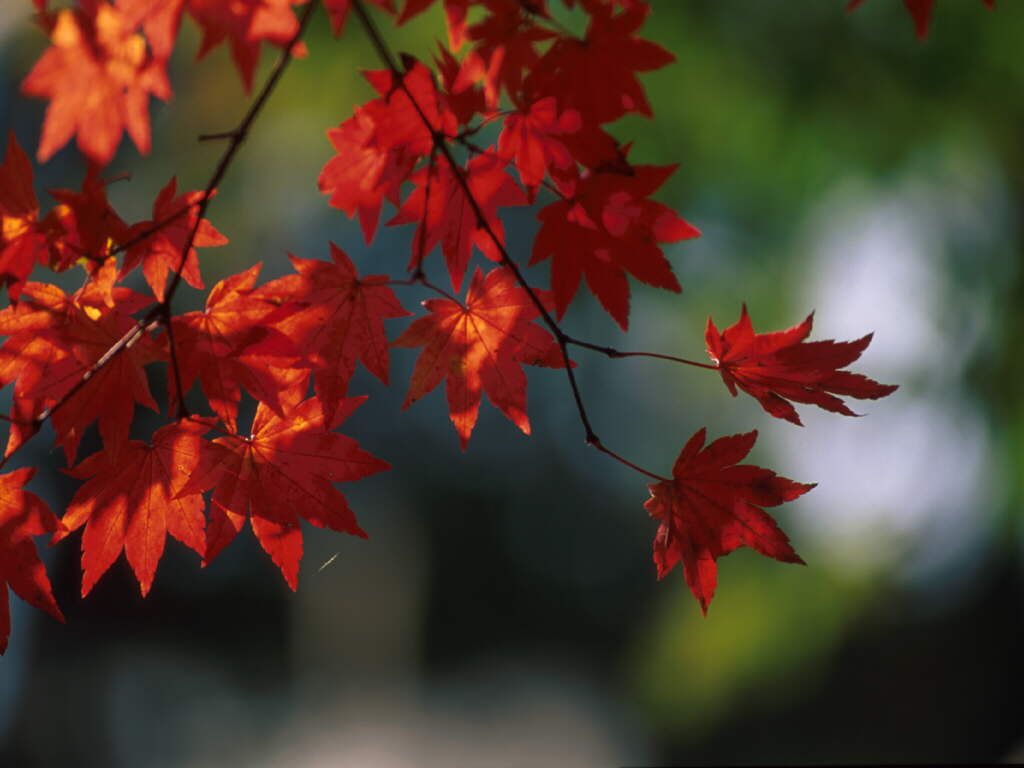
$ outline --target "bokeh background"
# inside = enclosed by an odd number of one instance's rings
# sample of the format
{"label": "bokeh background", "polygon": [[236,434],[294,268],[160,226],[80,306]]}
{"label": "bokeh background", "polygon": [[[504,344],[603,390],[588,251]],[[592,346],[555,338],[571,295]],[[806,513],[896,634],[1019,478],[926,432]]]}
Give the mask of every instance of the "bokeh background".
{"label": "bokeh background", "polygon": [[[66,627],[12,599],[14,633],[0,668],[0,766],[544,766],[1024,761],[1021,504],[1024,460],[1022,212],[1024,203],[1024,3],[1006,2],[993,14],[976,2],[939,2],[930,38],[919,45],[900,2],[875,0],[849,16],[840,0],[656,0],[645,34],[675,53],[677,64],[643,77],[657,120],[624,119],[613,132],[635,142],[635,161],[681,166],[659,197],[703,230],[703,238],[666,248],[685,289],[680,297],[636,285],[628,338],[585,297],[565,321],[568,331],[592,341],[701,359],[705,317],[730,325],[746,301],[759,331],[788,327],[816,309],[814,338],[852,339],[873,330],[876,338],[855,369],[902,388],[887,400],[856,404],[861,420],[804,411],[805,429],[768,418],[750,398],[731,399],[716,375],[652,360],[576,355],[583,392],[603,441],[642,465],[666,473],[686,438],[705,424],[712,436],[759,428],[753,461],[819,487],[777,515],[809,567],[784,566],[743,549],[720,561],[719,591],[705,620],[678,572],[659,584],[652,564],[644,478],[586,448],[563,373],[531,370],[529,439],[486,404],[467,453],[461,454],[439,390],[403,414],[399,409],[416,352],[395,351],[390,389],[361,372],[350,391],[371,397],[344,429],[395,469],[344,489],[370,541],[309,528],[299,591],[292,594],[248,531],[203,572],[194,554],[170,541],[151,595],[143,601],[122,558],[85,601],[79,598],[78,537],[46,553]],[[211,219],[232,242],[202,259],[207,286],[259,259],[267,278],[288,272],[286,253],[326,259],[330,240],[346,250],[362,271],[402,275],[413,228],[382,228],[373,245],[316,190],[316,176],[332,152],[324,134],[372,95],[355,71],[379,66],[356,23],[336,42],[320,9],[308,37],[309,57],[290,68],[211,207]],[[154,152],[143,158],[126,140],[107,174],[130,173],[109,192],[125,220],[148,219],[151,200],[173,174],[187,189],[203,187],[221,148],[195,136],[233,128],[248,102],[223,47],[196,65],[197,29],[186,19],[172,64],[173,102],[152,108]],[[25,1],[0,3],[0,126],[33,152],[45,104],[20,97],[17,85],[46,45]],[[61,511],[75,491],[45,433],[20,458],[41,468],[32,488]],[[393,47],[425,57],[444,34],[438,9],[404,28],[384,27]],[[85,171],[76,150],[68,148],[35,172],[44,211],[46,187],[78,187]],[[535,211],[514,209],[505,217],[512,253],[526,256],[536,226]],[[182,310],[198,308],[204,295],[184,285],[176,301]],[[158,422],[140,411],[136,435],[145,438]],[[398,288],[410,308],[425,296]],[[265,48],[261,74],[275,56]],[[531,276],[546,285],[546,266]]]}

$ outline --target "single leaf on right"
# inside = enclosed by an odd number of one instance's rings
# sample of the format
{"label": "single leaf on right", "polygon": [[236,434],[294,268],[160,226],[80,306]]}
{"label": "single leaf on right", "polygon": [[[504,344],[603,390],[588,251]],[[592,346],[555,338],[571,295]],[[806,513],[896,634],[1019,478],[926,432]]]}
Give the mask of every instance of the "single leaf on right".
{"label": "single leaf on right", "polygon": [[850,416],[856,416],[837,395],[843,395],[860,399],[877,399],[893,393],[899,386],[881,384],[865,376],[840,370],[857,360],[869,344],[874,334],[868,334],[854,341],[842,342],[831,340],[804,342],[812,328],[813,312],[801,323],[784,331],[760,334],[754,333],[745,303],[738,322],[720,333],[709,316],[705,335],[708,355],[717,366],[731,394],[736,397],[738,387],[754,397],[770,415],[803,426],[791,401],[816,405],[826,410]]}
{"label": "single leaf on right", "polygon": [[717,578],[717,559],[740,547],[747,546],[764,555],[784,562],[805,564],[790,545],[788,538],[762,507],[779,505],[797,498],[813,488],[816,484],[802,484],[780,476],[770,470],[738,462],[747,456],[757,439],[757,431],[720,438],[705,446],[706,430],[702,427],[685,445],[675,462],[671,479],[648,485],[651,496],[644,505],[649,514],[660,522],[653,544],[653,557],[661,580],[682,560],[685,579],[705,615],[716,588]]}
{"label": "single leaf on right", "polygon": [[23,489],[36,471],[32,468],[23,468],[0,476],[0,656],[6,649],[11,628],[7,590],[8,586],[23,600],[63,622],[64,618],[52,594],[52,589],[43,564],[37,554],[36,546],[31,537],[55,532],[60,529],[60,524],[45,502],[36,495]]}
{"label": "single leaf on right", "polygon": [[484,276],[479,268],[474,274],[464,306],[450,299],[434,299],[423,302],[430,314],[413,322],[392,345],[409,348],[424,347],[417,361],[403,409],[431,391],[445,378],[450,415],[464,451],[477,420],[482,393],[486,392],[492,403],[526,434],[531,433],[526,408],[527,379],[520,365],[526,364],[560,367],[564,364],[557,344],[548,331],[533,321],[540,313],[527,291],[520,287],[511,271],[506,268],[496,268]]}

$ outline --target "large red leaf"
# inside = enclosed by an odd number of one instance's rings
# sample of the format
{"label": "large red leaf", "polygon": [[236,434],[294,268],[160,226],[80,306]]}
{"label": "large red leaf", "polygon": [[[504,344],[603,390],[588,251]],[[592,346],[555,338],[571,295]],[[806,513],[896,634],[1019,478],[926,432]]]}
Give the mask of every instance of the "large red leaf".
{"label": "large red leaf", "polygon": [[747,456],[757,438],[757,431],[720,438],[705,447],[706,430],[702,428],[690,438],[675,461],[671,479],[648,485],[652,497],[644,504],[649,514],[660,522],[654,541],[653,555],[660,580],[682,561],[686,581],[705,615],[715,591],[717,580],[717,559],[742,546],[750,547],[761,554],[785,562],[804,563],[791,547],[787,537],[762,507],[773,506],[795,499],[813,488],[814,484],[797,483],[761,467],[737,463]]}
{"label": "large red leaf", "polygon": [[283,417],[275,414],[264,402],[258,405],[250,436],[230,435],[217,438],[211,445],[215,460],[202,475],[197,475],[179,492],[179,496],[213,488],[204,562],[209,563],[241,531],[247,517],[259,542],[279,568],[290,587],[296,589],[302,551],[301,518],[314,525],[366,538],[344,496],[333,487],[333,483],[353,481],[391,468],[385,462],[360,449],[356,440],[332,431],[367,398],[361,397],[342,401],[332,422],[325,421],[319,400],[313,397],[288,409]]}
{"label": "large red leaf", "polygon": [[560,320],[577,292],[581,279],[585,277],[588,287],[623,330],[628,330],[629,296],[628,273],[642,282],[677,293],[681,288],[659,244],[697,237],[701,233],[664,204],[648,199],[675,170],[674,166],[635,166],[628,175],[614,171],[587,173],[576,182],[570,196],[549,205],[537,213],[542,225],[535,239],[530,264],[551,259],[551,286],[556,310]]}
{"label": "large red leaf", "polygon": [[875,399],[887,396],[897,389],[898,385],[883,385],[865,376],[840,370],[858,359],[872,339],[873,333],[851,342],[822,341],[804,342],[812,328],[813,312],[801,323],[785,331],[761,334],[755,332],[744,304],[738,322],[720,333],[709,316],[706,331],[707,350],[732,395],[736,396],[738,387],[757,399],[766,412],[802,426],[792,401],[816,405],[826,410],[850,416],[856,416],[836,394],[862,399]]}
{"label": "large red leaf", "polygon": [[259,290],[259,297],[270,298],[295,307],[296,311],[275,323],[276,329],[288,335],[313,366],[315,390],[323,405],[326,420],[331,421],[336,406],[342,401],[358,360],[384,384],[388,383],[388,346],[383,323],[383,319],[409,316],[382,275],[367,275],[360,278],[353,264],[343,251],[331,242],[330,250],[333,263],[289,256],[297,273],[270,282]]}
{"label": "large red leaf", "polygon": [[23,468],[0,476],[0,655],[6,651],[11,628],[7,591],[8,587],[29,604],[63,622],[64,618],[52,594],[52,589],[43,564],[40,560],[32,536],[55,533],[61,526],[50,509],[37,495],[21,489],[32,479],[35,469]]}
{"label": "large red leaf", "polygon": [[482,393],[486,392],[492,403],[526,434],[531,432],[526,410],[526,377],[520,365],[529,364],[556,367],[563,365],[559,348],[548,332],[532,321],[540,315],[537,307],[507,268],[495,268],[484,277],[479,268],[474,274],[464,306],[447,299],[431,299],[423,304],[432,313],[413,322],[392,345],[411,348],[424,347],[417,361],[403,409],[431,391],[445,378],[450,415],[464,451],[477,420]]}
{"label": "large red leaf", "polygon": [[91,455],[67,473],[77,478],[88,480],[75,494],[62,520],[65,530],[54,537],[57,542],[85,524],[82,540],[82,597],[86,596],[123,550],[136,576],[143,597],[149,592],[169,534],[201,555],[205,553],[205,534],[204,501],[201,493],[179,494],[188,479],[212,460],[202,436],[211,426],[198,421],[181,421],[161,428],[153,435],[152,444],[132,440],[115,452],[108,449]]}

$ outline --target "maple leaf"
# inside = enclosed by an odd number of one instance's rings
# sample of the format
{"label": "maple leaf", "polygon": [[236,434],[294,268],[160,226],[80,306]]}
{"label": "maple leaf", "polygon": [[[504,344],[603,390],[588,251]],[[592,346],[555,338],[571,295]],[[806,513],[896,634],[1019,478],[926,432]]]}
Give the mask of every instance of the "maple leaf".
{"label": "maple leaf", "polygon": [[74,477],[88,480],[76,492],[62,520],[64,529],[53,538],[56,543],[84,525],[81,560],[83,572],[81,593],[84,598],[123,551],[138,580],[142,597],[149,592],[169,534],[202,556],[205,551],[205,504],[201,493],[179,494],[188,479],[209,462],[202,437],[211,427],[198,421],[179,421],[154,432],[151,444],[133,440],[113,451],[107,449],[91,455],[67,473]]}
{"label": "maple leaf", "polygon": [[681,288],[658,243],[674,242],[699,236],[700,232],[665,205],[646,198],[660,187],[677,166],[634,166],[631,176],[613,172],[586,173],[576,184],[570,196],[549,205],[537,213],[542,224],[534,242],[530,265],[551,258],[551,284],[555,307],[560,320],[574,298],[581,279],[585,277],[590,290],[624,331],[628,329],[629,289],[626,272],[648,284],[678,293]]}
{"label": "maple leaf", "polygon": [[95,166],[90,166],[79,193],[68,189],[53,189],[48,192],[59,204],[51,213],[56,225],[60,231],[59,236],[50,243],[51,256],[50,267],[57,271],[63,271],[79,263],[91,274],[104,263],[115,245],[126,240],[129,228],[110,205],[106,193],[106,185]]}
{"label": "maple leaf", "polygon": [[532,77],[523,87],[534,99],[540,96],[559,96],[562,108],[578,110],[585,124],[601,124],[613,121],[628,113],[637,113],[651,118],[652,112],[644,91],[636,77],[636,73],[656,70],[673,62],[675,57],[659,45],[634,35],[643,24],[651,8],[644,3],[629,3],[620,13],[614,14],[614,4],[589,3],[591,19],[584,41],[562,36],[556,41],[532,70]]}
{"label": "maple leaf", "polygon": [[749,452],[757,439],[757,431],[719,438],[705,447],[706,430],[702,427],[686,442],[673,467],[672,478],[648,485],[651,496],[645,503],[645,510],[660,523],[653,543],[653,556],[659,579],[663,578],[682,560],[685,579],[705,615],[715,591],[717,579],[717,559],[742,546],[750,547],[761,554],[784,562],[804,564],[778,525],[762,508],[778,505],[797,498],[813,488],[816,484],[802,484],[777,475],[771,470],[739,463]]}
{"label": "maple leaf", "polygon": [[330,421],[336,406],[343,398],[358,361],[386,385],[388,381],[388,345],[383,326],[383,319],[409,316],[394,294],[385,275],[367,275],[360,278],[348,256],[334,244],[330,243],[331,262],[288,256],[297,273],[272,281],[259,290],[260,298],[294,303],[300,309],[275,323],[275,327],[288,336],[312,364],[315,372],[315,391],[323,404],[325,420]]}
{"label": "maple leaf", "polygon": [[536,188],[543,180],[548,168],[566,169],[574,165],[573,156],[564,144],[554,136],[576,133],[581,127],[580,114],[573,110],[565,110],[559,115],[557,111],[557,103],[555,97],[546,97],[531,104],[529,109],[510,114],[505,118],[504,127],[498,142],[498,151],[504,158],[514,159],[522,184],[529,188]]}
{"label": "maple leaf", "polygon": [[[300,381],[293,381],[281,370],[292,366],[300,356],[291,340],[275,327],[273,317],[283,314],[277,304],[252,296],[261,265],[257,263],[245,271],[218,282],[208,296],[205,311],[191,312],[171,319],[182,392],[187,392],[197,378],[213,410],[232,433],[236,430],[236,415],[242,387],[280,414],[280,399],[293,387],[304,390],[309,372],[302,372]],[[168,384],[169,400],[176,404],[177,390],[172,369]]]}
{"label": "maple leaf", "polygon": [[125,240],[130,241],[187,208],[187,212],[166,223],[149,236],[133,244],[127,251],[118,279],[122,278],[141,263],[144,276],[158,302],[163,301],[167,272],[181,270],[183,279],[196,289],[204,288],[200,273],[196,247],[224,246],[228,241],[207,219],[202,219],[182,266],[182,252],[197,218],[197,207],[203,197],[203,191],[193,191],[176,196],[176,176],[158,194],[153,206],[153,219],[134,224],[125,235]]}
{"label": "maple leaf", "polygon": [[[918,38],[923,41],[927,36],[936,0],[903,0],[904,5],[914,21]],[[862,4],[865,0],[849,0],[846,11],[851,11]],[[989,9],[995,9],[995,0],[981,0]]]}
{"label": "maple leaf", "polygon": [[17,301],[24,283],[36,263],[45,263],[47,248],[47,237],[38,218],[39,207],[33,188],[33,176],[31,164],[11,131],[3,162],[0,166],[0,284],[7,285],[10,301]]}
{"label": "maple leaf", "polygon": [[432,129],[446,136],[454,135],[457,128],[456,116],[446,107],[443,94],[438,91],[428,68],[420,62],[414,62],[398,83],[389,70],[365,72],[364,77],[381,96],[355,111],[354,116],[328,132],[328,137],[337,153],[323,168],[318,179],[319,190],[330,195],[329,205],[344,211],[350,218],[358,212],[366,243],[372,242],[383,201],[386,197],[398,208],[400,190],[419,158],[431,152],[433,145]]}
{"label": "maple leaf", "polygon": [[[21,423],[36,417],[45,409],[62,401],[62,406],[52,414],[58,444],[63,445],[69,464],[73,463],[79,441],[88,425],[97,420],[106,447],[113,448],[126,442],[136,402],[158,411],[148,388],[144,365],[165,358],[161,350],[144,334],[95,372],[73,396],[67,397],[89,369],[134,325],[131,314],[150,304],[152,300],[121,286],[113,289],[114,305],[109,307],[92,282],[68,297],[57,286],[28,282],[18,305],[0,310],[0,333],[10,336],[0,348],[0,386],[16,380],[12,418]],[[5,455],[14,451],[26,436],[25,430],[12,430]]]}
{"label": "maple leaf", "polygon": [[[466,25],[466,19],[469,5],[479,0],[444,0],[444,9],[449,40],[449,46],[453,51],[457,51],[465,41]],[[397,22],[400,25],[426,10],[429,6],[433,4],[434,0],[406,0],[405,4]]]}
{"label": "maple leaf", "polygon": [[[224,40],[229,40],[231,55],[242,78],[246,93],[251,91],[255,72],[260,56],[261,42],[268,42],[282,47],[288,44],[298,31],[298,21],[291,7],[305,2],[305,0],[187,0],[187,11],[204,31],[197,58],[201,59]],[[305,56],[305,46],[300,42],[292,52],[293,56]]]}
{"label": "maple leaf", "polygon": [[318,186],[321,192],[330,195],[329,205],[343,211],[350,217],[358,214],[365,241],[369,244],[374,237],[384,199],[388,199],[398,208],[400,189],[418,159],[418,155],[408,151],[404,146],[381,148],[375,140],[376,124],[368,112],[357,106],[354,116],[336,128],[328,130],[327,135],[336,152],[336,156],[325,164],[318,178]]}
{"label": "maple leaf", "polygon": [[366,538],[344,496],[333,487],[332,483],[353,481],[391,468],[387,463],[362,450],[352,438],[330,431],[340,425],[366,398],[347,398],[339,404],[332,422],[324,419],[320,402],[314,397],[290,407],[283,417],[275,414],[264,402],[258,404],[250,436],[230,435],[217,438],[211,443],[212,462],[185,485],[179,496],[214,488],[210,508],[204,565],[210,563],[241,530],[247,517],[260,544],[278,566],[291,589],[296,589],[302,551],[301,518],[316,526]]}
{"label": "maple leaf", "polygon": [[154,59],[147,51],[145,38],[136,33],[118,8],[106,3],[91,3],[78,10],[63,10],[58,13],[51,37],[52,45],[36,63],[21,85],[24,95],[49,99],[37,156],[43,163],[77,134],[78,148],[93,162],[103,167],[112,159],[124,131],[128,132],[141,153],[148,154],[150,147],[149,94],[168,101],[171,93],[163,62]]}
{"label": "maple leaf", "polygon": [[391,345],[409,348],[425,347],[417,360],[403,409],[434,389],[444,378],[451,419],[464,451],[477,420],[482,393],[486,392],[491,402],[525,434],[531,434],[526,409],[526,377],[520,366],[525,364],[561,367],[563,362],[558,345],[547,331],[532,321],[540,314],[534,302],[506,267],[492,269],[485,278],[479,267],[474,273],[464,306],[448,299],[433,299],[423,302],[431,314],[415,321]]}
{"label": "maple leaf", "polygon": [[165,61],[170,58],[179,28],[185,0],[116,0],[117,7],[124,14],[126,26],[131,27],[141,26],[155,58]]}
{"label": "maple leaf", "polygon": [[443,95],[437,88],[430,69],[420,62],[407,56],[404,61],[406,68],[399,84],[390,70],[376,70],[364,72],[365,79],[381,96],[366,104],[363,109],[372,120],[376,128],[373,138],[376,145],[384,150],[404,147],[413,154],[422,156],[430,153],[434,145],[433,131],[448,137],[454,136],[457,128],[455,117],[447,107]]}
{"label": "maple leaf", "polygon": [[22,489],[34,476],[35,468],[23,468],[0,476],[0,655],[6,651],[11,628],[8,600],[8,587],[29,604],[47,613],[63,623],[64,618],[53,596],[51,585],[31,537],[37,535],[52,534],[60,528],[60,523],[43,500],[33,493]]}
{"label": "maple leaf", "polygon": [[736,396],[738,387],[754,397],[770,415],[803,426],[791,401],[816,405],[826,410],[850,416],[856,416],[836,394],[862,399],[876,399],[887,396],[897,389],[898,385],[883,385],[865,376],[840,370],[858,359],[873,337],[871,333],[851,342],[822,341],[804,342],[812,328],[813,312],[802,323],[780,332],[755,334],[744,303],[738,322],[720,333],[709,316],[706,331],[707,350],[732,395]]}
{"label": "maple leaf", "polygon": [[519,0],[481,0],[488,13],[482,20],[460,33],[460,39],[467,38],[475,44],[462,63],[462,70],[452,89],[457,92],[475,82],[483,82],[487,105],[493,110],[497,107],[501,89],[505,89],[516,102],[523,91],[524,73],[533,72],[539,65],[541,58],[537,51],[537,46],[557,37],[555,33],[534,23],[534,17],[550,18],[542,0],[523,2]]}
{"label": "maple leaf", "polygon": [[[414,250],[409,265],[410,270],[419,267],[422,259],[440,242],[453,288],[459,292],[470,259],[473,245],[493,261],[502,261],[501,253],[485,227],[480,225],[472,203],[448,161],[442,161],[433,166],[422,168],[410,178],[416,187],[387,225],[392,226],[409,223],[418,223],[417,232],[413,240]],[[506,171],[507,162],[489,150],[470,160],[465,169],[459,169],[458,173],[463,174],[470,192],[491,231],[500,241],[504,242],[504,227],[497,213],[498,207],[527,205],[529,199]]]}

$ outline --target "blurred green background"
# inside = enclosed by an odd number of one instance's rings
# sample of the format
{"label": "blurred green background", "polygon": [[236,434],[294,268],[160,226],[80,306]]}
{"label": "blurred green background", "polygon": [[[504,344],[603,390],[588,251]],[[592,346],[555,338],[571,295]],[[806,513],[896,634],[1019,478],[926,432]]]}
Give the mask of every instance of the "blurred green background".
{"label": "blurred green background", "polygon": [[[150,597],[143,601],[123,560],[81,601],[75,539],[47,553],[67,626],[60,626],[14,599],[12,645],[0,663],[0,765],[315,766],[907,763],[1024,761],[1021,522],[1024,421],[1019,340],[1024,331],[1021,216],[1024,204],[1024,4],[939,1],[929,40],[919,44],[900,2],[874,0],[848,16],[842,0],[656,0],[644,33],[675,53],[677,64],[643,78],[657,119],[624,119],[612,132],[635,143],[633,161],[681,166],[659,195],[705,234],[666,250],[685,289],[681,297],[634,284],[631,333],[624,335],[584,296],[565,320],[568,332],[595,342],[701,359],[705,318],[731,325],[746,301],[758,331],[789,327],[815,309],[815,338],[876,337],[855,369],[902,388],[887,400],[853,404],[862,420],[802,411],[805,429],[770,419],[746,396],[733,401],[715,375],[660,362],[577,355],[582,391],[604,442],[643,466],[666,473],[686,438],[703,425],[713,437],[756,427],[762,434],[750,460],[819,487],[777,514],[808,568],[788,567],[743,549],[720,561],[718,593],[705,620],[678,573],[656,582],[644,478],[586,448],[563,373],[530,371],[530,439],[486,403],[468,452],[461,455],[440,391],[399,412],[415,352],[395,351],[390,389],[362,372],[350,389],[371,399],[344,428],[394,471],[343,488],[370,541],[309,529],[299,591],[292,595],[248,531],[202,574],[195,555],[170,542]],[[320,9],[307,39],[310,55],[290,68],[210,208],[211,220],[232,242],[201,260],[207,285],[262,260],[266,279],[289,271],[285,254],[327,258],[329,240],[340,244],[364,272],[402,275],[413,228],[382,228],[372,246],[316,189],[316,176],[332,152],[324,134],[372,94],[355,69],[379,67],[355,20],[336,42]],[[173,102],[152,108],[154,152],[142,158],[127,140],[105,175],[132,174],[109,190],[125,220],[149,219],[151,200],[173,174],[188,189],[204,186],[221,148],[194,137],[232,128],[248,104],[223,47],[197,65],[198,34],[186,19],[172,62]],[[33,152],[45,105],[19,96],[18,84],[46,45],[25,1],[0,0],[0,126]],[[61,511],[75,491],[44,433],[23,456],[41,467],[33,488]],[[383,25],[392,47],[426,58],[444,35],[439,8],[401,29]],[[76,151],[68,148],[35,172],[44,211],[46,187],[78,187],[85,170]],[[511,252],[527,257],[536,211],[513,210],[505,217]],[[199,308],[204,294],[182,286],[180,310]],[[140,413],[137,436],[146,437],[158,422]],[[399,288],[410,309],[425,295]],[[546,285],[546,266],[530,274]],[[260,73],[275,57],[265,48]]]}

